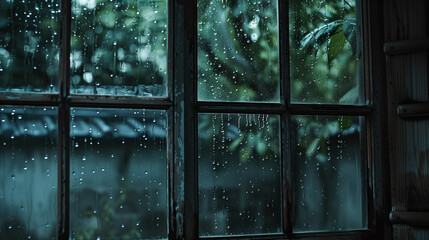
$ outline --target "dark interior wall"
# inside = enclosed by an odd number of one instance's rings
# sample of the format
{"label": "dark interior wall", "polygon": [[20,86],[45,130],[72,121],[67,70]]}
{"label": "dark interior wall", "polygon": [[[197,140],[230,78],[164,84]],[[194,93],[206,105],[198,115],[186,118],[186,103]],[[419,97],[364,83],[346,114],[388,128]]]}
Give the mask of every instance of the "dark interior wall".
{"label": "dark interior wall", "polygon": [[428,217],[429,211],[429,120],[427,116],[429,111],[428,98],[429,92],[428,69],[429,63],[428,59],[429,33],[429,2],[424,0],[384,0],[384,20],[386,77],[388,142],[391,184],[391,202],[392,208],[390,217],[393,229],[393,239],[429,239]]}

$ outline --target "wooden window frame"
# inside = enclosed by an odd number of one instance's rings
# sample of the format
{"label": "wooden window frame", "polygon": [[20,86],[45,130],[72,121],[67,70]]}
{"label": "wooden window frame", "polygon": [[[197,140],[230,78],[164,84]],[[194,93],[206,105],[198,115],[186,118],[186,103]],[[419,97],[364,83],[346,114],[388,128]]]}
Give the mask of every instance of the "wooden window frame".
{"label": "wooden window frame", "polygon": [[[383,87],[385,83],[384,58],[382,49],[383,25],[382,17],[383,3],[379,1],[357,0],[357,16],[360,21],[359,37],[362,50],[361,63],[358,71],[361,71],[365,97],[363,105],[303,104],[290,103],[289,81],[289,41],[288,34],[289,24],[288,1],[279,0],[279,29],[284,29],[279,34],[280,39],[281,97],[281,104],[261,103],[236,103],[197,101],[196,85],[197,81],[197,10],[196,1],[184,1],[176,0],[174,12],[175,16],[175,33],[182,35],[174,42],[183,49],[175,49],[175,63],[175,71],[179,71],[174,81],[183,91],[185,97],[178,99],[185,108],[182,125],[184,145],[183,152],[183,159],[175,159],[175,167],[185,166],[185,172],[176,172],[179,182],[185,184],[183,201],[177,201],[175,206],[179,211],[174,215],[180,218],[175,220],[177,228],[175,237],[182,239],[389,239],[391,232],[391,227],[388,220],[389,204],[389,167],[386,152],[386,134],[387,128],[382,124],[386,119],[386,92]],[[236,236],[200,237],[198,233],[198,181],[197,148],[197,115],[199,113],[251,113],[277,114],[281,115],[282,163],[282,221],[283,234],[265,234]],[[332,232],[315,232],[294,234],[292,230],[292,221],[291,210],[292,202],[290,184],[292,174],[290,156],[284,153],[284,149],[289,149],[290,139],[288,128],[290,121],[290,116],[295,114],[312,115],[340,115],[361,116],[365,118],[365,128],[360,132],[365,141],[362,152],[364,179],[366,183],[367,199],[367,229],[354,231]]]}
{"label": "wooden window frame", "polygon": [[[289,77],[289,37],[288,0],[278,0],[281,80],[281,100],[280,104],[264,103],[247,103],[205,102],[197,101],[197,11],[196,0],[168,0],[168,97],[162,98],[123,97],[88,95],[70,95],[70,60],[71,16],[71,0],[64,0],[60,3],[62,9],[60,55],[60,90],[58,94],[9,93],[0,95],[0,106],[58,106],[58,214],[59,222],[58,239],[70,239],[70,111],[71,107],[112,108],[165,109],[168,114],[168,163],[169,170],[168,175],[168,239],[175,239],[365,239],[378,239],[389,238],[391,228],[387,219],[390,206],[389,197],[389,181],[386,137],[387,133],[382,121],[387,120],[385,84],[384,57],[382,48],[383,30],[382,14],[383,6],[380,1],[358,0],[360,8],[358,17],[362,20],[361,28],[364,65],[361,69],[365,87],[365,105],[299,104],[290,103]],[[197,116],[198,112],[223,113],[252,113],[277,114],[281,116],[282,163],[282,234],[265,234],[240,236],[198,237],[198,204],[197,143]],[[289,152],[285,153],[284,149],[290,149],[290,138],[288,128],[291,116],[296,114],[311,115],[341,115],[364,116],[366,120],[366,130],[361,133],[366,140],[365,152],[363,166],[367,166],[364,170],[368,201],[368,230],[336,232],[293,233],[291,212],[292,202],[290,185],[292,170]]]}

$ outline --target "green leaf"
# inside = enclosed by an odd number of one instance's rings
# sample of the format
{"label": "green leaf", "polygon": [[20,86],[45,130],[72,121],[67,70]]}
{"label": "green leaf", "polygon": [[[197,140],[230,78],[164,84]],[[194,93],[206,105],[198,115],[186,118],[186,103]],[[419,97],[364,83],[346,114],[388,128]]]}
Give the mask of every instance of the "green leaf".
{"label": "green leaf", "polygon": [[232,151],[231,152],[236,150],[239,145],[241,141],[241,138],[238,138],[236,139],[230,144],[228,149],[230,150],[228,151]]}
{"label": "green leaf", "polygon": [[315,29],[306,35],[300,42],[301,47],[303,48],[307,47],[311,45],[313,47],[317,47],[325,43],[331,36],[335,34],[337,30],[342,24],[341,20],[337,20],[321,26]]}
{"label": "green leaf", "polygon": [[343,31],[345,36],[347,40],[351,46],[354,54],[356,54],[356,43],[357,45],[356,38],[356,19],[354,18],[350,18],[352,19],[347,19],[343,24]]}
{"label": "green leaf", "polygon": [[307,149],[306,152],[306,156],[309,157],[313,156],[315,154],[316,150],[319,145],[319,139],[317,138],[313,140],[313,141]]}
{"label": "green leaf", "polygon": [[322,136],[325,138],[327,138],[331,135],[336,134],[338,133],[339,129],[338,121],[334,121],[326,123],[320,131]]}
{"label": "green leaf", "polygon": [[242,150],[241,148],[240,158],[240,162],[246,162],[249,157],[250,157],[252,152],[251,149],[247,148],[243,148]]}
{"label": "green leaf", "polygon": [[357,102],[358,96],[358,88],[357,86],[351,89],[339,99],[339,102],[342,104],[352,104]]}
{"label": "green leaf", "polygon": [[327,161],[327,156],[325,154],[319,153],[316,155],[316,158],[319,162],[324,163]]}
{"label": "green leaf", "polygon": [[342,131],[348,129],[352,126],[352,120],[351,116],[339,116],[338,119],[338,124],[340,127],[340,131]]}
{"label": "green leaf", "polygon": [[210,123],[208,118],[205,117],[205,118],[199,121],[198,126],[198,130],[201,131],[209,126],[209,122]]}
{"label": "green leaf", "polygon": [[328,63],[330,64],[335,57],[337,57],[337,56],[341,49],[345,46],[346,40],[346,38],[343,31],[343,26],[339,26],[334,34],[330,37],[328,45]]}
{"label": "green leaf", "polygon": [[259,156],[264,156],[267,151],[267,142],[260,138],[262,138],[262,132],[259,132],[256,139],[255,140],[256,150]]}

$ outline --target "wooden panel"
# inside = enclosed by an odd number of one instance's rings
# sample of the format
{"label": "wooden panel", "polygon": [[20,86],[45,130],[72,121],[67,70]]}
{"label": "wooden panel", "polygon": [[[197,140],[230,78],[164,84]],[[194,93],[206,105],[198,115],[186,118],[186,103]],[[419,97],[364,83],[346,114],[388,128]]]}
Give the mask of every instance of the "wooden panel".
{"label": "wooden panel", "polygon": [[[428,102],[429,89],[428,82],[428,52],[423,51],[412,54],[396,55],[387,55],[386,60],[386,74],[387,78],[389,145],[389,152],[391,172],[392,211],[424,211],[429,209],[429,119],[399,119],[397,112],[398,106],[404,104],[421,103]],[[429,4],[426,0],[384,0],[385,43],[391,42],[427,39],[429,31],[427,11]],[[394,239],[429,239],[429,229],[425,227],[419,227],[396,224],[392,227]]]}
{"label": "wooden panel", "polygon": [[[396,210],[427,209],[429,205],[429,195],[424,187],[428,179],[427,168],[429,160],[425,153],[429,150],[429,122],[421,120],[417,121],[399,120],[396,111],[399,104],[428,101],[428,52],[393,56],[388,56],[386,60],[388,86],[389,118],[389,145],[391,166],[392,188],[392,208]],[[385,18],[386,42],[426,38],[427,32],[426,10],[428,3],[423,0],[385,0]]]}
{"label": "wooden panel", "polygon": [[[404,103],[417,102],[428,102],[428,90],[427,53],[412,54],[399,56],[389,57],[387,63],[390,70],[387,74],[390,79],[389,84],[389,133],[392,185],[392,205],[395,210],[406,210],[429,209],[429,196],[427,190],[420,185],[429,179],[427,171],[429,160],[425,153],[429,150],[429,120],[418,120],[414,121],[406,120],[399,120],[396,111],[397,106]],[[421,165],[421,169],[417,168]]]}
{"label": "wooden panel", "polygon": [[397,171],[395,175],[398,179],[396,187],[397,201],[394,205],[396,210],[429,210],[429,120],[411,121],[398,120],[398,152]]}
{"label": "wooden panel", "polygon": [[429,116],[429,103],[416,103],[414,104],[403,104],[398,106],[397,111],[399,117],[405,119],[403,118],[408,118],[410,119],[420,117],[425,117]]}
{"label": "wooden panel", "polygon": [[426,33],[427,15],[426,17],[427,6],[427,2],[424,0],[384,0],[385,12],[385,31],[386,37],[385,42],[389,42],[405,40],[412,40],[421,39],[427,37]]}
{"label": "wooden panel", "polygon": [[406,53],[423,52],[429,50],[429,38],[424,38],[426,39],[408,40],[403,41],[389,42],[384,44],[384,51],[387,55],[408,54]]}
{"label": "wooden panel", "polygon": [[429,229],[425,228],[412,227],[405,225],[396,225],[393,227],[393,231],[394,239],[401,240],[425,240],[429,239]]}
{"label": "wooden panel", "polygon": [[420,212],[422,211],[416,212],[396,211],[392,211],[390,214],[389,218],[392,223],[401,224],[405,224],[415,226],[429,226],[429,212]]}
{"label": "wooden panel", "polygon": [[[388,61],[390,66],[390,79],[394,89],[394,96],[396,105],[415,102],[424,102],[428,100],[427,66],[427,61],[428,53],[414,53],[416,54],[411,54],[388,57]],[[396,108],[392,110],[396,111]]]}

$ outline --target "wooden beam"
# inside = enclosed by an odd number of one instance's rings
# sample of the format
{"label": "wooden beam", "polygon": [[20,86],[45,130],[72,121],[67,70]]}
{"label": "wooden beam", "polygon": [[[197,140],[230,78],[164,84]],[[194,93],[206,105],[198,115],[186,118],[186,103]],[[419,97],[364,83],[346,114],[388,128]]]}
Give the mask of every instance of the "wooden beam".
{"label": "wooden beam", "polygon": [[397,113],[400,118],[420,117],[422,117],[429,116],[429,103],[417,103],[413,104],[403,104],[398,106],[397,109]]}
{"label": "wooden beam", "polygon": [[391,211],[389,217],[390,221],[394,224],[403,224],[412,225],[425,226],[429,226],[429,212],[421,212],[401,211]]}
{"label": "wooden beam", "polygon": [[386,55],[390,55],[407,54],[417,52],[428,51],[429,49],[429,38],[425,38],[427,39],[410,40],[402,41],[389,42],[384,44],[384,51]]}

